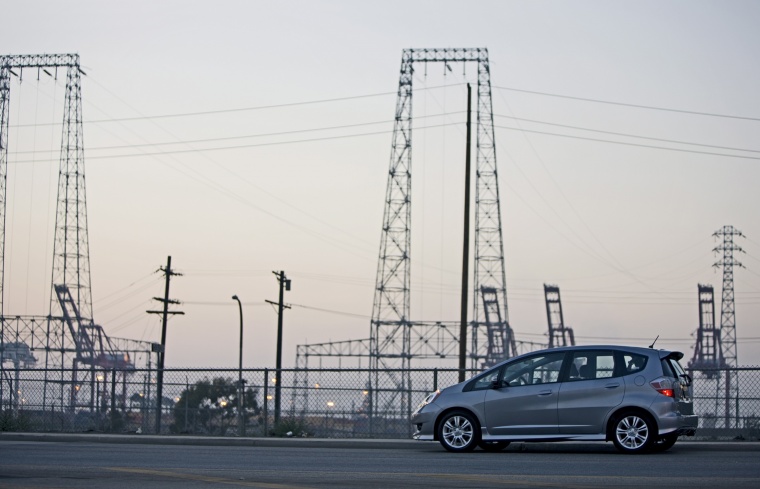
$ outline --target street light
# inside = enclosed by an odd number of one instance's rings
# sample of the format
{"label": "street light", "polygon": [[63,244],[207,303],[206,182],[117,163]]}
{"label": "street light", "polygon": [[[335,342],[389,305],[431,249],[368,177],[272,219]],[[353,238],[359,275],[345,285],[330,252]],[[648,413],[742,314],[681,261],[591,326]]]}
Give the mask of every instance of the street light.
{"label": "street light", "polygon": [[237,295],[233,295],[231,299],[237,301],[239,307],[240,327],[239,358],[238,400],[238,430],[239,436],[245,436],[245,424],[243,415],[244,405],[244,388],[242,376],[243,350],[243,314],[241,302]]}
{"label": "street light", "polygon": [[[101,389],[101,384],[104,380],[104,376],[103,375],[99,373],[96,377],[97,397],[97,405],[96,412],[99,413],[101,412],[102,404],[101,392],[100,387]],[[105,385],[103,389],[105,393]]]}

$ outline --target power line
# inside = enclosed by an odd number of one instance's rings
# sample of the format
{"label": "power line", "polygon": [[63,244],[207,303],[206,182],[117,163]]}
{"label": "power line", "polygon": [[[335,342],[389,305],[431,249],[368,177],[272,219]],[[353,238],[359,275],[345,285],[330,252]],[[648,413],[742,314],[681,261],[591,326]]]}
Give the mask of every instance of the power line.
{"label": "power line", "polygon": [[[209,138],[189,140],[167,141],[151,143],[129,144],[121,145],[88,147],[88,151],[97,151],[127,149],[146,147],[170,146],[175,145],[204,143],[236,140],[287,135],[294,134],[350,128],[391,123],[393,121],[377,121],[375,122],[357,123],[353,124],[294,130],[237,136],[230,136],[214,138]],[[39,153],[42,151],[30,150],[20,151],[10,152],[10,154],[32,154]],[[53,149],[45,152],[55,153],[61,150]]]}
{"label": "power line", "polygon": [[[131,157],[162,156],[176,154],[198,153],[227,150],[241,149],[270,146],[314,142],[370,136],[382,135],[392,133],[392,131],[375,131],[370,132],[342,135],[320,137],[295,140],[271,142],[204,148],[181,149],[168,151],[156,152],[148,152],[93,156],[88,156],[88,160],[99,159],[111,159]],[[453,125],[457,125],[457,123],[449,123],[420,127],[416,127],[415,130],[422,130],[443,127]],[[17,160],[13,162],[14,164],[29,163],[36,163],[46,161],[51,162],[56,160],[50,159],[46,160],[34,159],[32,160]]]}
{"label": "power line", "polygon": [[[120,122],[129,122],[136,121],[186,117],[190,117],[263,110],[292,107],[346,101],[393,95],[398,93],[394,91],[332,98],[312,100],[308,101],[292,102],[268,105],[220,109],[205,111],[149,115],[144,115],[128,117],[101,119],[96,119],[83,121],[84,124],[94,124]],[[21,124],[10,126],[15,128],[47,126],[52,125],[59,125],[62,123],[46,123],[38,124]],[[429,90],[452,87],[457,85],[437,86],[420,88],[414,90],[417,91]]]}
{"label": "power line", "polygon": [[[374,131],[368,132],[292,140],[205,148],[192,148],[166,151],[87,156],[89,160],[168,155],[240,149],[277,145],[294,144],[387,134],[393,131]],[[235,136],[171,142],[148,143],[128,145],[107,146],[90,148],[92,150],[110,150],[175,145],[267,137],[347,128],[381,124],[387,122],[373,122],[336,126],[240,136]],[[743,159],[760,160],[760,156],[738,155],[643,144],[564,134],[495,125],[494,128],[596,142],[654,149]],[[730,150],[759,153],[759,150],[712,145],[614,132],[507,116],[497,115],[501,117],[530,122],[634,138]],[[413,128],[417,130],[421,130],[452,126],[462,124],[457,122],[439,124]],[[24,160],[14,160],[14,164],[47,162],[58,161],[53,159],[28,159]],[[41,153],[39,151],[18,151],[11,154]]]}
{"label": "power line", "polygon": [[506,118],[520,121],[566,128],[619,136],[641,139],[672,143],[712,148],[747,152],[760,153],[760,150],[740,148],[699,143],[646,136],[595,129],[578,126],[555,123],[537,120],[504,115],[494,114],[497,117]]}
{"label": "power line", "polygon": [[[232,108],[228,109],[220,109],[204,111],[162,114],[127,117],[89,120],[83,121],[84,124],[118,123],[135,121],[200,116],[229,113],[264,110],[270,109],[309,105],[367,98],[390,95],[396,92],[383,92],[381,93],[369,94],[316,100],[257,106]],[[51,125],[59,125],[62,123],[44,123],[40,124],[20,124],[12,126],[17,128],[46,126]]]}
{"label": "power line", "polygon": [[493,126],[500,129],[502,129],[539,134],[560,137],[597,142],[655,149],[705,155],[755,160],[760,160],[760,157],[741,155],[736,155],[703,151],[685,149],[659,146],[601,139],[547,132],[543,131],[530,130],[503,126]]}
{"label": "power line", "polygon": [[[164,163],[171,168],[200,183],[207,186],[223,195],[272,217],[284,223],[331,244],[338,248],[343,248],[348,252],[357,256],[364,257],[348,249],[342,247],[343,241],[337,241],[323,233],[311,230],[292,221],[279,216],[254,203],[247,198],[234,191],[230,190],[189,166],[185,167],[173,154],[158,157],[159,159],[166,158],[177,164]],[[296,210],[321,223],[339,231],[351,237],[348,233],[317,218],[260,186],[256,185],[241,175],[215,160],[211,155],[201,152],[199,156],[207,160],[231,175],[254,188],[258,191],[273,198],[283,204]],[[112,92],[106,87],[91,79],[101,88],[127,107],[140,115],[142,114],[116,94]],[[176,140],[180,140],[176,136],[165,128],[157,121],[150,120],[149,122]],[[120,125],[133,132],[125,123]],[[140,139],[145,140],[141,135],[135,133]],[[120,139],[119,135],[113,135]],[[108,132],[108,128],[103,128]]]}
{"label": "power line", "polygon": [[[245,139],[279,136],[312,132],[327,131],[333,130],[384,124],[391,124],[394,120],[382,120],[384,121],[362,122],[358,123],[334,126],[318,127],[294,130],[236,136],[230,136],[189,140],[167,141],[152,143],[128,144],[121,145],[88,147],[88,151],[93,151],[114,150],[147,147],[170,146],[175,145],[204,143]],[[53,153],[60,152],[58,148],[45,151],[32,150],[18,151],[13,151],[9,154],[17,155],[24,154]],[[425,116],[423,118],[444,117],[462,112],[449,112],[451,113],[433,114]],[[425,129],[425,127],[419,127],[415,129]]]}
{"label": "power line", "polygon": [[754,117],[732,115],[688,110],[636,104],[573,96],[536,91],[506,87],[492,86],[496,89],[512,91],[537,95],[568,99],[597,103],[630,107],[653,110],[681,113],[693,115],[727,118],[743,120],[760,121],[760,118]]}
{"label": "power line", "polygon": [[308,306],[304,305],[294,304],[288,304],[291,306],[315,311],[328,313],[350,317],[365,319],[371,319],[370,315],[359,314],[334,310],[327,309]]}

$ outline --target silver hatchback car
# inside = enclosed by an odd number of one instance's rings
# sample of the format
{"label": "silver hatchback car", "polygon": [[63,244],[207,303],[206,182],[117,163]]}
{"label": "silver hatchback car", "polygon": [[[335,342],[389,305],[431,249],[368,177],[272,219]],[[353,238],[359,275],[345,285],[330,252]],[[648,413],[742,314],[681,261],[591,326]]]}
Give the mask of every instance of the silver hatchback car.
{"label": "silver hatchback car", "polygon": [[437,440],[449,451],[460,452],[473,450],[476,446],[489,451],[501,450],[514,441],[612,441],[618,450],[625,453],[666,450],[673,446],[680,435],[694,436],[698,423],[698,416],[694,415],[691,397],[691,380],[678,362],[684,355],[680,352],[636,347],[604,346],[565,347],[533,352],[509,359],[465,381],[429,395],[412,414],[411,421],[415,429],[414,438],[420,440]]}

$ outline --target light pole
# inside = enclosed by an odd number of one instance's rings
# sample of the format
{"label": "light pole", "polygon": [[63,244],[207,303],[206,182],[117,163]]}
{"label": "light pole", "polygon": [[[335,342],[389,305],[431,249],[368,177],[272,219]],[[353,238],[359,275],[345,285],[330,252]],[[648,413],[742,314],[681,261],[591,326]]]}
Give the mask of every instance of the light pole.
{"label": "light pole", "polygon": [[99,414],[100,414],[100,383],[103,379],[103,375],[99,374],[95,376],[95,385],[97,389],[97,394],[95,402],[96,402],[95,407],[95,412]]}
{"label": "light pole", "polygon": [[240,327],[239,358],[239,368],[238,391],[238,430],[239,436],[245,436],[245,425],[243,413],[244,407],[244,386],[242,376],[243,352],[243,314],[241,302],[237,295],[233,295],[231,299],[237,301],[239,307]]}
{"label": "light pole", "polygon": [[[103,382],[104,378],[105,377],[101,374],[97,374],[96,378],[97,396],[97,413],[100,414],[102,405],[101,390],[100,391],[101,382]],[[105,391],[105,385],[104,387],[104,393]]]}

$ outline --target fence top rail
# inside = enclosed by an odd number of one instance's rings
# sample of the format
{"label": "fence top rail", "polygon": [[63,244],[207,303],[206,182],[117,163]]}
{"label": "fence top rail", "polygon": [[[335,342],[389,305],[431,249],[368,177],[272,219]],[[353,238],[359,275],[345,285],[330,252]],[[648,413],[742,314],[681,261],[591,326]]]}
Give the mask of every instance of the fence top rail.
{"label": "fence top rail", "polygon": [[696,372],[710,372],[743,371],[756,371],[760,370],[760,366],[743,366],[741,367],[734,367],[712,368],[686,369],[687,371]]}
{"label": "fence top rail", "polygon": [[[429,373],[435,372],[444,373],[458,373],[460,369],[454,368],[432,368],[392,369],[348,368],[281,368],[280,371],[286,373],[313,372],[359,372],[363,373],[378,372],[414,372]],[[242,369],[236,368],[216,368],[212,367],[204,368],[166,368],[162,369],[167,373],[171,372],[178,373],[186,372],[190,373],[203,372],[236,373]],[[126,369],[114,368],[105,368],[94,366],[80,366],[76,370],[81,371],[88,371],[92,370],[103,371],[111,371],[136,373],[143,372],[155,372],[159,368],[130,368]],[[69,367],[65,368],[22,368],[19,370],[39,372],[52,372],[71,371],[75,369]],[[263,367],[259,368],[243,368],[241,372],[274,372],[278,369],[271,367]],[[485,371],[480,369],[465,369],[465,372],[473,374]],[[6,367],[7,371],[15,368]]]}
{"label": "fence top rail", "polygon": [[[314,372],[337,373],[405,372],[414,373],[459,373],[459,368],[429,368],[389,369],[353,368],[281,368],[280,372],[287,373]],[[236,368],[217,368],[213,367],[199,368],[172,368],[163,368],[165,373],[195,373],[204,372],[237,373],[242,369]],[[94,366],[80,366],[76,370],[81,371],[109,371],[136,373],[147,372],[155,372],[159,368],[130,368],[126,369],[114,368],[105,368]],[[760,371],[760,367],[755,366],[714,368],[706,369],[686,369],[692,373],[708,373],[754,371]],[[67,372],[75,369],[69,368],[42,368],[22,368],[18,370],[38,372]],[[261,372],[274,372],[278,369],[271,367],[260,367],[256,368],[243,368],[242,372],[248,373]],[[485,371],[485,369],[468,369],[464,371],[469,374],[475,374]],[[14,367],[5,366],[4,370],[15,370]]]}

